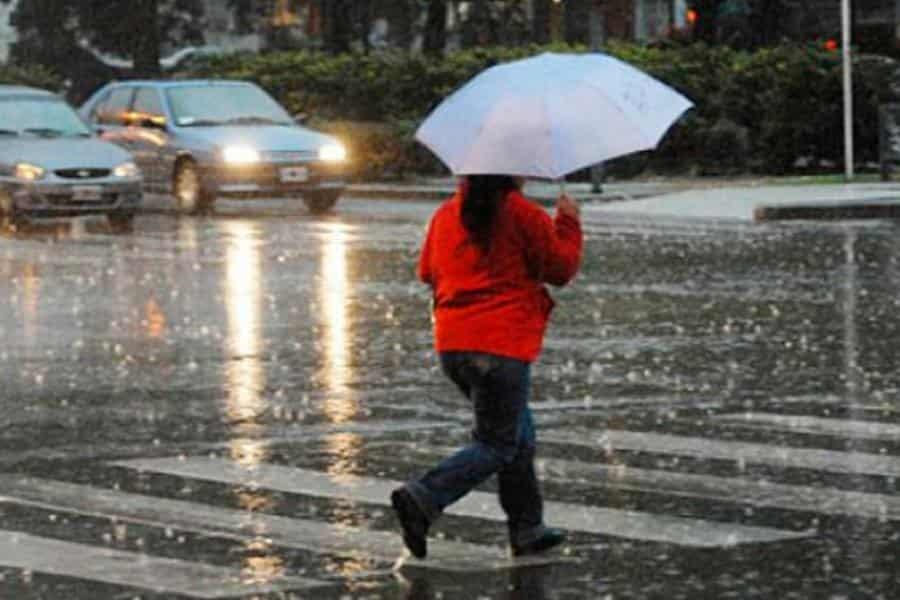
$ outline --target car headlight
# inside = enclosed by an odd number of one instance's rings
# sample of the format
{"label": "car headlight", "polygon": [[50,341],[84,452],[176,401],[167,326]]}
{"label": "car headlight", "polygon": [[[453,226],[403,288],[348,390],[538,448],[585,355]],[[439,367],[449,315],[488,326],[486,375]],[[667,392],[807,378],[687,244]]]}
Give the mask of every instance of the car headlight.
{"label": "car headlight", "polygon": [[319,159],[326,162],[343,162],[347,157],[347,152],[344,146],[340,144],[329,144],[321,147],[319,150]]}
{"label": "car headlight", "polygon": [[242,165],[251,164],[259,162],[260,158],[259,152],[252,147],[240,145],[225,146],[222,152],[222,157],[226,163],[236,165]]}
{"label": "car headlight", "polygon": [[39,180],[45,176],[46,172],[44,168],[33,164],[22,162],[15,165],[14,175],[18,179],[29,181]]}
{"label": "car headlight", "polygon": [[113,169],[113,175],[118,178],[134,178],[139,176],[140,174],[139,170],[135,163],[131,162],[127,162],[119,165]]}

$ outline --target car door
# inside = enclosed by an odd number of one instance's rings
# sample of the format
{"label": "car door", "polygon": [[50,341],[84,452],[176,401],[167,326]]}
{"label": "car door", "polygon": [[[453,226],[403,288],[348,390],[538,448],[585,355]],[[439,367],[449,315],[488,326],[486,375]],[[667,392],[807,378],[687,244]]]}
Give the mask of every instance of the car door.
{"label": "car door", "polygon": [[137,88],[131,110],[128,115],[131,131],[131,151],[143,173],[146,185],[158,191],[165,184],[168,171],[165,169],[166,159],[170,145],[167,120],[159,90],[151,86],[141,86]]}
{"label": "car door", "polygon": [[131,141],[127,129],[127,114],[130,108],[134,92],[133,86],[116,86],[111,89],[107,96],[95,105],[89,116],[92,125],[97,133],[104,139],[114,143],[130,151]]}

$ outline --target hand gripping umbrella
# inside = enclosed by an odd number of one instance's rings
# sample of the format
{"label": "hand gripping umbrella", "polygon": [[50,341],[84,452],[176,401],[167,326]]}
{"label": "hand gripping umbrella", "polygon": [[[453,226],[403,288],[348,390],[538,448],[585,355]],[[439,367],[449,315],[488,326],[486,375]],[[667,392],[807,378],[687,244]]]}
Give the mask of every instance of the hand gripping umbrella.
{"label": "hand gripping umbrella", "polygon": [[673,89],[626,63],[604,54],[545,54],[496,66],[482,72],[442,102],[422,123],[415,137],[433,152],[457,175],[500,174],[558,180],[571,172],[620,156],[657,147],[667,129],[694,104]]}

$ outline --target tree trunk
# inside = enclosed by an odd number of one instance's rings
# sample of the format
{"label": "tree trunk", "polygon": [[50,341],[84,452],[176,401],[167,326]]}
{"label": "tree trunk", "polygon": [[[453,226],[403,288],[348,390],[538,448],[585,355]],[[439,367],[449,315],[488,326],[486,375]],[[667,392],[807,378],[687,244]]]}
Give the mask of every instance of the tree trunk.
{"label": "tree trunk", "polygon": [[697,11],[697,18],[694,28],[694,39],[709,44],[714,44],[716,40],[717,24],[717,13],[721,0],[694,0],[691,4],[692,8]]}
{"label": "tree trunk", "polygon": [[411,48],[413,40],[413,22],[414,18],[410,4],[410,0],[391,0],[383,6],[389,25],[389,31],[388,36],[394,46],[407,50]]}
{"label": "tree trunk", "polygon": [[552,0],[533,0],[532,31],[532,39],[534,43],[541,44],[547,44],[550,40],[551,4]]}
{"label": "tree trunk", "polygon": [[366,54],[371,48],[370,38],[369,37],[372,31],[372,27],[373,21],[371,0],[357,0],[358,4],[357,9],[358,21],[360,25],[357,36]]}
{"label": "tree trunk", "polygon": [[593,0],[567,0],[565,3],[565,39],[568,44],[590,44],[590,34],[591,12],[593,4]]}
{"label": "tree trunk", "polygon": [[446,41],[447,5],[446,0],[429,0],[427,11],[427,18],[426,22],[423,48],[425,53],[432,55],[441,55],[445,49]]}
{"label": "tree trunk", "polygon": [[468,48],[489,45],[495,42],[492,35],[492,30],[490,9],[488,5],[488,0],[476,0],[471,6],[465,23],[464,24],[465,32],[463,36],[463,46]]}
{"label": "tree trunk", "polygon": [[158,77],[161,73],[160,60],[160,54],[161,36],[159,26],[158,0],[134,0],[134,9],[141,17],[142,27],[135,30],[135,41],[133,55],[133,73],[135,77],[148,78]]}
{"label": "tree trunk", "polygon": [[352,15],[350,9],[350,0],[324,0],[323,14],[324,22],[324,44],[327,51],[333,53],[343,53],[350,51],[352,38]]}

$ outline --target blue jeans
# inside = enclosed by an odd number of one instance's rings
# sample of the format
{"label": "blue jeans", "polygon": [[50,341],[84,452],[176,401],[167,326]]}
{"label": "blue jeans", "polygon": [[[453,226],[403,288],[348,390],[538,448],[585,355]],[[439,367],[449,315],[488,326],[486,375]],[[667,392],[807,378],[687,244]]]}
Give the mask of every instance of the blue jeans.
{"label": "blue jeans", "polygon": [[433,522],[443,510],[496,473],[498,477],[500,503],[507,516],[511,543],[525,543],[539,536],[543,530],[543,504],[534,467],[536,439],[533,420],[528,404],[530,388],[530,364],[523,361],[489,354],[469,352],[447,352],[440,355],[441,365],[445,373],[472,402],[475,420],[471,443],[444,460],[418,480],[408,483],[407,488],[423,510],[429,521]]}

